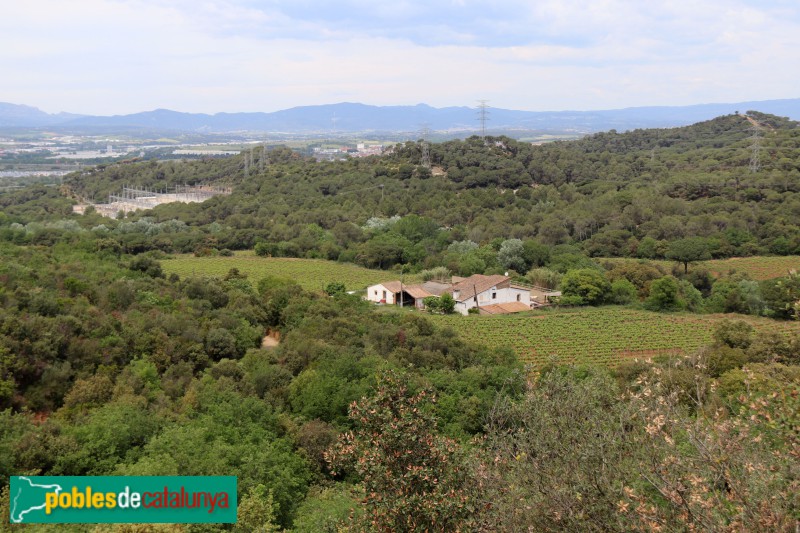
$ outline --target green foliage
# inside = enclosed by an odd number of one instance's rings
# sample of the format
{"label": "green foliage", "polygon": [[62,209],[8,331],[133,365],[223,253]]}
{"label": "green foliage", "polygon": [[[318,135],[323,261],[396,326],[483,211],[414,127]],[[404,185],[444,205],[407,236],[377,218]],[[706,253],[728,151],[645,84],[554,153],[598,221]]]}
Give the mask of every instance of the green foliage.
{"label": "green foliage", "polygon": [[259,484],[251,487],[249,491],[241,500],[238,505],[237,514],[237,521],[233,530],[238,532],[249,533],[268,533],[280,531],[280,528],[274,523],[275,519],[275,506],[272,493],[268,491],[264,485]]}
{"label": "green foliage", "polygon": [[330,296],[334,296],[338,294],[342,294],[346,293],[346,287],[344,283],[335,281],[328,283],[325,287],[325,293]]}
{"label": "green foliage", "polygon": [[522,241],[518,239],[511,239],[503,241],[497,255],[497,260],[502,268],[523,272],[527,271],[526,251]]}
{"label": "green foliage", "polygon": [[560,284],[563,276],[558,272],[545,268],[535,268],[528,271],[526,275],[526,280],[534,285],[555,290]]}
{"label": "green foliage", "polygon": [[713,336],[716,341],[731,348],[739,348],[746,349],[751,345],[754,334],[754,328],[749,324],[743,321],[735,321],[726,319],[720,323],[714,332]]}
{"label": "green foliage", "polygon": [[673,311],[680,308],[679,295],[679,288],[678,281],[672,276],[665,276],[652,282],[650,286],[650,292],[648,297],[644,303],[646,309],[654,311]]}
{"label": "green foliage", "polygon": [[772,280],[766,281],[762,283],[762,291],[764,299],[769,309],[769,314],[778,318],[791,319],[800,319],[800,273],[796,272],[791,272],[788,276]]}
{"label": "green foliage", "polygon": [[441,280],[445,281],[449,281],[451,274],[450,270],[445,267],[434,267],[436,268],[421,271],[419,275],[422,281]]}
{"label": "green foliage", "polygon": [[226,329],[220,328],[216,328],[209,331],[205,340],[205,347],[207,354],[214,360],[219,360],[225,358],[237,358],[241,355],[238,351],[235,337]]}
{"label": "green foliage", "polygon": [[445,314],[445,315],[453,313],[455,308],[456,302],[449,293],[444,293],[441,297],[433,296],[424,297],[423,302],[425,307],[430,313],[439,314]]}
{"label": "green foliage", "polygon": [[428,411],[431,393],[423,390],[413,395],[409,390],[407,378],[392,372],[381,375],[375,395],[370,398],[365,398],[351,407],[350,417],[356,425],[356,431],[344,433],[328,457],[334,470],[352,469],[364,485],[363,515],[355,525],[357,529],[392,531],[455,530],[466,528],[477,519],[477,503],[472,495],[461,448],[456,442],[439,436],[433,430],[436,426],[435,420]]}
{"label": "green foliage", "polygon": [[610,303],[625,305],[638,301],[637,290],[635,286],[631,282],[626,279],[620,279],[611,283],[609,296],[608,299]]}
{"label": "green foliage", "polygon": [[[430,146],[437,177],[419,168],[419,143],[399,145],[382,157],[318,163],[280,147],[264,155],[270,163],[243,173],[243,156],[203,161],[125,163],[86,169],[64,180],[77,195],[103,197],[124,183],[153,188],[200,182],[233,185],[234,193],[199,204],[165,205],[114,220],[75,215],[58,188],[34,186],[0,195],[0,497],[9,500],[3,480],[13,473],[125,475],[237,475],[240,488],[240,530],[338,530],[348,522],[363,529],[595,530],[789,530],[796,526],[799,322],[749,317],[733,324],[712,315],[662,314],[621,307],[550,310],[500,317],[425,315],[372,307],[343,291],[422,271],[427,276],[518,271],[534,284],[564,289],[563,303],[634,302],[637,296],[656,309],[749,313],[787,319],[799,316],[798,256],[751,257],[757,253],[799,254],[797,149],[800,130],[794,122],[752,112],[752,117],[774,127],[764,134],[763,170],[746,173],[749,121],[733,114],[687,128],[596,134],[574,142],[536,146],[502,137],[460,139]],[[348,478],[332,477],[323,454],[340,433]],[[589,258],[606,256],[668,258],[684,263],[671,278],[668,264]],[[594,367],[558,368],[558,362],[613,366],[625,361],[616,381]],[[536,377],[523,372],[514,354],[543,372]],[[376,386],[376,374],[401,367],[408,376],[391,375]],[[266,349],[258,347],[267,333],[280,344]],[[394,275],[345,264],[398,269]],[[688,264],[715,257],[687,274]]]}
{"label": "green foliage", "polygon": [[343,526],[352,515],[358,521],[358,503],[355,495],[345,486],[325,488],[309,494],[297,511],[297,517],[293,524],[292,532],[297,533],[334,533],[341,530]]}
{"label": "green foliage", "polygon": [[708,244],[705,238],[693,237],[678,240],[671,243],[668,247],[666,255],[667,259],[671,259],[683,263],[685,272],[688,272],[688,267],[689,263],[710,259],[711,257]]}
{"label": "green foliage", "polygon": [[610,290],[610,284],[601,273],[593,269],[569,270],[562,279],[561,285],[562,296],[580,298],[575,302],[581,305],[598,305],[604,302],[607,297]]}
{"label": "green foliage", "polygon": [[[640,428],[626,429],[620,420],[628,420],[630,415],[626,406],[617,401],[616,387],[612,379],[602,371],[575,369],[556,369],[542,375],[520,402],[501,404],[490,419],[489,439],[482,451],[490,480],[484,498],[492,502],[493,529],[508,531],[561,531],[620,530],[617,505],[624,495],[623,488],[630,480],[629,475],[637,449],[632,437]],[[570,413],[563,417],[557,413]]]}

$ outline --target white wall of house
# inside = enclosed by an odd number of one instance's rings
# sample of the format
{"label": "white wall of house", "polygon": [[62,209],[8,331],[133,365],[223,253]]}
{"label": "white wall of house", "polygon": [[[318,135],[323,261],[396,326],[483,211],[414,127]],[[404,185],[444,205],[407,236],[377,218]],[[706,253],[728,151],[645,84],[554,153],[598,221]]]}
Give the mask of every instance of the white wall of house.
{"label": "white wall of house", "polygon": [[504,303],[516,302],[518,301],[526,305],[530,306],[530,291],[525,289],[510,287],[503,288],[492,288],[478,294],[478,302],[476,303],[473,297],[461,302],[457,302],[455,310],[464,315],[468,314],[469,309],[476,307]]}
{"label": "white wall of house", "polygon": [[383,285],[379,284],[368,287],[367,292],[367,300],[377,303],[384,303],[394,305],[395,301],[395,295]]}

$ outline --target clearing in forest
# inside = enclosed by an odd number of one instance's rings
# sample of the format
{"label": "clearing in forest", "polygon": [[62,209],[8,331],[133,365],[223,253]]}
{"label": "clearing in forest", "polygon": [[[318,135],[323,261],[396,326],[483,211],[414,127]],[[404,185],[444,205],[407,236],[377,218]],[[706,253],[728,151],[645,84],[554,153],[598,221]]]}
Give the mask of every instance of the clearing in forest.
{"label": "clearing in forest", "polygon": [[167,275],[175,273],[182,277],[216,277],[223,278],[233,267],[255,284],[261,279],[268,276],[292,279],[307,290],[320,292],[328,283],[336,281],[344,283],[348,291],[365,289],[369,285],[400,278],[398,274],[390,271],[372,270],[352,264],[316,259],[280,258],[270,258],[257,256],[251,251],[236,252],[233,257],[196,257],[192,255],[180,255],[161,261],[162,268]]}
{"label": "clearing in forest", "polygon": [[723,319],[743,320],[749,323],[759,332],[800,333],[800,321],[778,321],[765,318],[731,314],[708,315],[684,313],[675,314],[659,313],[614,306],[605,307],[541,311],[509,315],[487,316],[431,316],[439,326],[450,326],[466,341],[492,346],[507,346],[513,348],[522,361],[537,366],[542,366],[552,359],[562,363],[588,363],[614,365],[627,359],[637,358],[644,359],[658,355],[687,354],[711,343],[714,330]]}
{"label": "clearing in forest", "polygon": [[[746,273],[753,279],[759,281],[786,276],[790,270],[800,271],[800,256],[764,256],[738,257],[698,262],[690,265],[689,269],[701,267],[707,269],[714,275],[718,277],[727,273],[732,270]],[[679,263],[665,260],[644,260],[649,262],[663,266],[668,272]],[[601,262],[616,262],[639,261],[638,259],[622,258],[602,258]]]}

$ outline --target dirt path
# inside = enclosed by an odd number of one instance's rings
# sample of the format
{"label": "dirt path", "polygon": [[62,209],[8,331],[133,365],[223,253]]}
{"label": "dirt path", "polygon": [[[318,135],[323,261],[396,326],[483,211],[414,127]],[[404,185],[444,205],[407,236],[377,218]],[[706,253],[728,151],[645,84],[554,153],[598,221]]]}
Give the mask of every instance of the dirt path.
{"label": "dirt path", "polygon": [[279,346],[280,340],[270,335],[266,335],[268,336],[263,337],[261,347],[264,348],[273,348]]}

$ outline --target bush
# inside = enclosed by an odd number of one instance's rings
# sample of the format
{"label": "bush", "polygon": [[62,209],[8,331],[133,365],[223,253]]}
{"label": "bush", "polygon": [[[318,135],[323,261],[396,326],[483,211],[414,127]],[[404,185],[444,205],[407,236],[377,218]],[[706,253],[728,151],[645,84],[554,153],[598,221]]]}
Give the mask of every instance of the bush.
{"label": "bush", "polygon": [[[605,300],[610,290],[610,284],[600,272],[596,270],[588,268],[568,271],[562,280],[561,285],[561,290],[564,297],[574,297],[570,301],[576,302],[577,305],[599,305]],[[565,304],[563,297],[560,303]]]}
{"label": "bush", "polygon": [[445,280],[449,278],[451,274],[450,270],[445,267],[441,266],[436,268],[421,271],[420,274],[423,281],[438,280]]}
{"label": "bush", "polygon": [[644,304],[646,309],[654,311],[666,311],[677,310],[679,306],[678,297],[678,281],[672,276],[665,276],[651,283],[650,294]]}
{"label": "bush", "polygon": [[755,328],[743,321],[734,321],[726,319],[722,321],[713,334],[715,340],[720,344],[733,348],[739,348],[746,349],[751,345]]}
{"label": "bush", "polygon": [[346,287],[344,283],[335,281],[327,284],[324,291],[327,295],[332,296],[339,294],[346,294]]}
{"label": "bush", "polygon": [[626,279],[618,279],[611,284],[609,299],[610,302],[615,304],[624,305],[629,304],[637,300],[637,289],[631,282]]}
{"label": "bush", "polygon": [[160,263],[152,258],[147,256],[140,255],[134,258],[129,265],[130,270],[143,272],[153,278],[163,278],[165,277]]}
{"label": "bush", "polygon": [[430,313],[439,314],[450,314],[454,311],[456,303],[452,296],[446,292],[441,297],[431,296],[424,298],[423,302],[426,308]]}

